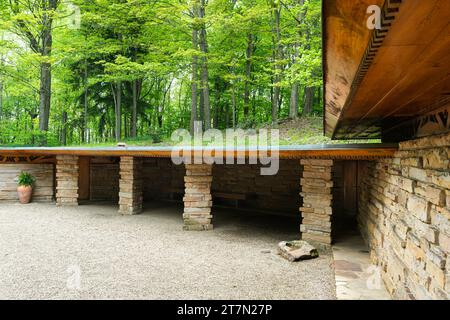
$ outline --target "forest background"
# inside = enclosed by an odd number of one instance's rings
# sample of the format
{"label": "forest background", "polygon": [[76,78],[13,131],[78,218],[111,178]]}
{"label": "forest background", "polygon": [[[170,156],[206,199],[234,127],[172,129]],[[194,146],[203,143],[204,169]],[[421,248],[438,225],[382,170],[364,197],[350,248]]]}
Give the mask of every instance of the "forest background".
{"label": "forest background", "polygon": [[281,127],[284,143],[295,144],[328,142],[322,134],[322,67],[321,0],[39,0],[0,0],[0,145],[47,145],[112,144],[118,141],[144,145],[166,142],[174,130],[181,128],[192,130],[195,121],[201,121],[204,129]]}

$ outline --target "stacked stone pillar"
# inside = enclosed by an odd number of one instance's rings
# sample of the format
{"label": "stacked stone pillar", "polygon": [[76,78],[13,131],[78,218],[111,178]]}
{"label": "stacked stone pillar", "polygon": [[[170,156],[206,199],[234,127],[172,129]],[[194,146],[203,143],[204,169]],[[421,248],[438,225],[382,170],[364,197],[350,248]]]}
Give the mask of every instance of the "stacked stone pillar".
{"label": "stacked stone pillar", "polygon": [[193,165],[186,165],[185,187],[184,208],[184,212],[183,216],[184,222],[184,230],[189,231],[199,231],[212,230],[213,226],[211,223],[212,217],[211,213],[212,203],[211,187],[212,181],[212,166],[203,164],[199,165],[195,164]]}
{"label": "stacked stone pillar", "polygon": [[301,195],[303,198],[303,205],[300,210],[302,214],[303,221],[301,226],[302,240],[317,242],[328,245],[332,242],[331,233],[332,199],[332,189],[333,185],[332,176],[332,172],[333,160],[302,160],[300,165],[303,165],[303,176],[301,183],[302,190]]}
{"label": "stacked stone pillar", "polygon": [[56,202],[57,206],[78,206],[78,187],[79,171],[78,156],[65,155],[61,155],[56,157],[57,161],[56,166]]}
{"label": "stacked stone pillar", "polygon": [[143,192],[142,169],[143,163],[142,159],[131,157],[121,157],[120,162],[119,201],[119,212],[123,215],[133,215],[141,213],[143,208]]}

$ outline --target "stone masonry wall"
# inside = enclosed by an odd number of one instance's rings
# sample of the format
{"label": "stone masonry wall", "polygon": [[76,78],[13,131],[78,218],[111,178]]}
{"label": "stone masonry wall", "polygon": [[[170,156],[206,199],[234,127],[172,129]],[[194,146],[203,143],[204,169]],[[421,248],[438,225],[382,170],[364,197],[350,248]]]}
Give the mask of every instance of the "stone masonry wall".
{"label": "stone masonry wall", "polygon": [[184,193],[184,178],[186,170],[184,165],[174,165],[170,159],[150,158],[148,159],[144,159],[142,174],[144,182],[144,198],[146,201],[155,200],[163,200],[172,199],[174,194],[179,194],[180,198],[179,201]]}
{"label": "stone masonry wall", "polygon": [[361,231],[370,246],[372,260],[381,267],[383,279],[392,296],[399,299],[450,299],[450,293],[450,134],[448,134],[401,143],[399,151],[393,159],[361,163],[360,168],[361,181],[359,199],[359,214],[358,219]]}
{"label": "stone masonry wall", "polygon": [[212,217],[211,213],[212,201],[211,191],[212,175],[212,165],[200,165],[194,164],[192,165],[186,165],[185,187],[184,206],[184,212],[183,216],[184,222],[184,230],[189,231],[201,231],[212,230],[213,226],[211,223]]}
{"label": "stone masonry wall", "polygon": [[301,165],[303,165],[303,176],[301,180],[302,191],[301,195],[303,198],[303,205],[300,210],[303,218],[301,228],[302,236],[302,240],[319,242],[325,244],[331,244],[331,229],[332,201],[333,197],[332,192],[333,185],[332,176],[332,172],[333,160],[301,160]]}
{"label": "stone masonry wall", "polygon": [[261,165],[215,165],[213,168],[213,176],[212,193],[222,193],[241,194],[246,195],[246,199],[239,202],[239,206],[276,212],[289,213],[293,215],[298,215],[301,203],[300,190],[301,165],[298,160],[280,160],[280,168],[278,174],[273,176],[262,176],[260,173]]}
{"label": "stone masonry wall", "polygon": [[119,212],[124,215],[132,215],[141,213],[143,208],[143,197],[142,190],[143,188],[142,183],[142,159],[133,157],[121,157],[120,162],[119,201]]}
{"label": "stone masonry wall", "polygon": [[57,156],[56,173],[56,202],[57,206],[74,206],[78,205],[78,183],[79,171],[78,156],[60,155],[62,156]]}

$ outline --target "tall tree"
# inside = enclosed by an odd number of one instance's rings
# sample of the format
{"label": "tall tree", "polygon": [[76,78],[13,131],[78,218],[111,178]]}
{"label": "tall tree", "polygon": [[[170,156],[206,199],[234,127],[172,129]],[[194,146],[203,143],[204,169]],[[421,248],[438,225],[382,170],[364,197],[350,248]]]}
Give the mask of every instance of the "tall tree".
{"label": "tall tree", "polygon": [[[302,39],[304,26],[303,27],[305,14],[304,6],[305,0],[298,0],[298,12],[296,20],[296,23],[298,31],[298,37],[294,36],[298,39],[294,40],[293,47],[294,52],[293,54],[292,63],[295,64],[301,57],[302,52],[301,48],[304,43],[302,43]],[[291,94],[289,114],[289,118],[294,119],[298,119],[299,105],[299,93],[300,85],[298,81],[294,79],[291,89]]]}
{"label": "tall tree", "polygon": [[[0,121],[2,120],[3,108],[3,101],[4,83],[3,76],[0,72]],[[5,62],[5,56],[3,51],[1,51],[0,54],[0,70],[3,69]],[[4,34],[2,33],[1,32],[0,43],[1,44],[3,45],[4,38]]]}
{"label": "tall tree", "polygon": [[252,75],[253,60],[253,56],[255,49],[255,45],[254,41],[255,35],[251,32],[250,31],[247,35],[246,61],[246,65],[245,70],[246,70],[245,77],[244,102],[244,116],[247,117],[249,113],[250,103],[250,86]]}
{"label": "tall tree", "polygon": [[272,111],[272,123],[276,123],[278,120],[278,115],[280,107],[281,91],[282,69],[283,71],[282,59],[283,51],[281,40],[281,15],[282,7],[279,1],[271,0],[271,7],[273,18],[272,32],[273,32],[272,38],[273,40],[273,67],[274,71],[273,80]]}
{"label": "tall tree", "polygon": [[[50,114],[52,89],[51,55],[53,46],[53,34],[54,22],[61,0],[9,0],[9,4],[7,13],[12,24],[10,31],[19,36],[26,41],[33,52],[40,55],[40,87],[39,128],[44,134],[48,131]],[[45,136],[41,142],[45,145],[46,141]]]}
{"label": "tall tree", "polygon": [[193,134],[195,129],[195,122],[198,120],[198,116],[197,112],[198,108],[198,54],[197,54],[199,47],[198,32],[198,21],[197,21],[200,17],[200,7],[199,0],[193,0],[192,11],[191,15],[193,16],[192,22],[192,49],[193,49],[191,73],[191,115],[190,126],[191,134]]}
{"label": "tall tree", "polygon": [[207,60],[208,50],[207,35],[205,19],[206,6],[207,4],[206,0],[200,0],[200,13],[199,18],[201,19],[200,36],[200,47],[202,54],[201,80],[201,89],[203,100],[202,104],[203,108],[204,129],[207,130],[211,128],[210,101],[209,82],[208,59]]}

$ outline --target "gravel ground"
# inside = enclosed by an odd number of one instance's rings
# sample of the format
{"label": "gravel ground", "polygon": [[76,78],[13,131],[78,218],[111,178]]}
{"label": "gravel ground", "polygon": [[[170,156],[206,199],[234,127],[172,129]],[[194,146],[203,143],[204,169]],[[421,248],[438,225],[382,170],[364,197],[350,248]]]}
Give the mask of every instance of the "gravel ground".
{"label": "gravel ground", "polygon": [[77,208],[57,208],[51,204],[35,204],[24,206],[13,204],[0,204],[0,299],[335,299],[335,282],[330,252],[324,252],[319,259],[294,264],[287,262],[275,254],[278,241],[291,240],[297,238],[298,222],[294,219],[221,209],[215,210],[215,230],[210,232],[182,232],[181,207],[170,204],[154,204],[141,215],[123,217],[118,215],[115,207],[101,204],[81,206]]}

